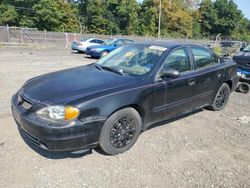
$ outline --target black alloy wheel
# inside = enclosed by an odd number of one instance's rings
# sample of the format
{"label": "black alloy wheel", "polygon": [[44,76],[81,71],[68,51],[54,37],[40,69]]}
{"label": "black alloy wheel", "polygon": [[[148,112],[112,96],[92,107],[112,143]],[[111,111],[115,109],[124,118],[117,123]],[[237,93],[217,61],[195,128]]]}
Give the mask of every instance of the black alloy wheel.
{"label": "black alloy wheel", "polygon": [[136,124],[133,118],[131,117],[127,117],[127,116],[121,118],[115,122],[112,129],[111,128],[110,137],[110,141],[112,145],[116,148],[122,148],[128,145],[133,139],[135,135],[136,131]]}
{"label": "black alloy wheel", "polygon": [[124,108],[115,112],[108,118],[104,124],[100,135],[99,142],[99,147],[106,153],[110,155],[115,155],[126,151],[130,149],[135,143],[139,136],[141,132],[142,123],[141,118],[139,114],[134,108],[128,107],[129,108]]}
{"label": "black alloy wheel", "polygon": [[213,104],[208,108],[215,111],[219,111],[224,109],[228,101],[230,94],[230,89],[228,84],[227,83],[223,83],[220,87],[218,91],[217,92],[216,96],[215,96]]}

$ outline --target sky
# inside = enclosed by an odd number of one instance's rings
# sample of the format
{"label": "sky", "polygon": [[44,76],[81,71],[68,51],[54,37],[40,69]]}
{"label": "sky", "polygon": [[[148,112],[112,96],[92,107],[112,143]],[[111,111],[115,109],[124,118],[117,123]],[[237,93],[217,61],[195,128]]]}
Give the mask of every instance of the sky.
{"label": "sky", "polygon": [[240,9],[243,13],[245,16],[246,17],[249,19],[250,19],[250,1],[248,0],[234,0],[234,2],[238,5],[238,9]]}
{"label": "sky", "polygon": [[[250,19],[250,0],[234,0],[234,2],[238,5],[238,9],[240,9],[245,16],[246,18]],[[144,0],[137,0],[138,2],[142,2]]]}

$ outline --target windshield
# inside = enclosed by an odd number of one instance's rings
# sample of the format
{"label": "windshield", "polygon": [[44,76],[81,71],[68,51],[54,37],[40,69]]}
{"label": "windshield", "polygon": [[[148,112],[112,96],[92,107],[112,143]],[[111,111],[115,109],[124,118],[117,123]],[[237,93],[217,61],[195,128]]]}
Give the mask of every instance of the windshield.
{"label": "windshield", "polygon": [[115,41],[114,39],[111,39],[107,40],[103,43],[106,45],[112,45],[116,42]]}
{"label": "windshield", "polygon": [[118,71],[123,74],[136,75],[143,75],[151,71],[155,65],[156,65],[160,58],[160,57],[167,48],[162,47],[158,46],[133,45],[132,45],[126,45],[128,46],[123,46],[113,51],[96,62],[96,64],[102,67],[112,69]]}
{"label": "windshield", "polygon": [[79,42],[84,42],[88,40],[88,39],[83,38],[79,40],[81,41]]}
{"label": "windshield", "polygon": [[243,51],[248,52],[250,52],[250,45],[249,45],[243,49]]}

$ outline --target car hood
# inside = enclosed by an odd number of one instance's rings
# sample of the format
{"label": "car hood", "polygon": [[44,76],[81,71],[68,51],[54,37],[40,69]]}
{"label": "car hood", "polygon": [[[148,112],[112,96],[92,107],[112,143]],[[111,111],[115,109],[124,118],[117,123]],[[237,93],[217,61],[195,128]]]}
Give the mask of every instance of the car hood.
{"label": "car hood", "polygon": [[233,60],[237,62],[238,61],[245,61],[250,62],[250,52],[246,52],[243,51],[239,52],[236,54],[235,55],[233,58]]}
{"label": "car hood", "polygon": [[93,64],[84,66],[68,69],[39,76],[29,80],[23,86],[20,91],[21,95],[35,101],[43,103],[52,104],[65,104],[74,100],[85,97],[90,98],[97,97],[105,92],[107,92],[118,89],[127,85],[132,84],[140,80],[138,78],[120,75],[116,73],[105,70],[101,70],[97,69]]}

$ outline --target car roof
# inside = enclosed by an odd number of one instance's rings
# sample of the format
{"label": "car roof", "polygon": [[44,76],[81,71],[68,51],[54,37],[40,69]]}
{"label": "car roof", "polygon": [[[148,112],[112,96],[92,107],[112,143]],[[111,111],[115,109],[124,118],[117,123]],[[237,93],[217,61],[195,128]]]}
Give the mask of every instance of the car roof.
{"label": "car roof", "polygon": [[134,41],[132,39],[124,38],[111,38],[106,40],[127,40]]}
{"label": "car roof", "polygon": [[177,42],[173,41],[164,41],[152,40],[154,41],[149,41],[137,42],[134,44],[142,44],[146,45],[159,46],[169,48],[175,47],[186,46],[195,46],[199,47],[204,48],[203,46],[190,43]]}
{"label": "car roof", "polygon": [[102,40],[102,39],[91,37],[93,38],[89,38],[86,40],[90,41],[88,40]]}

